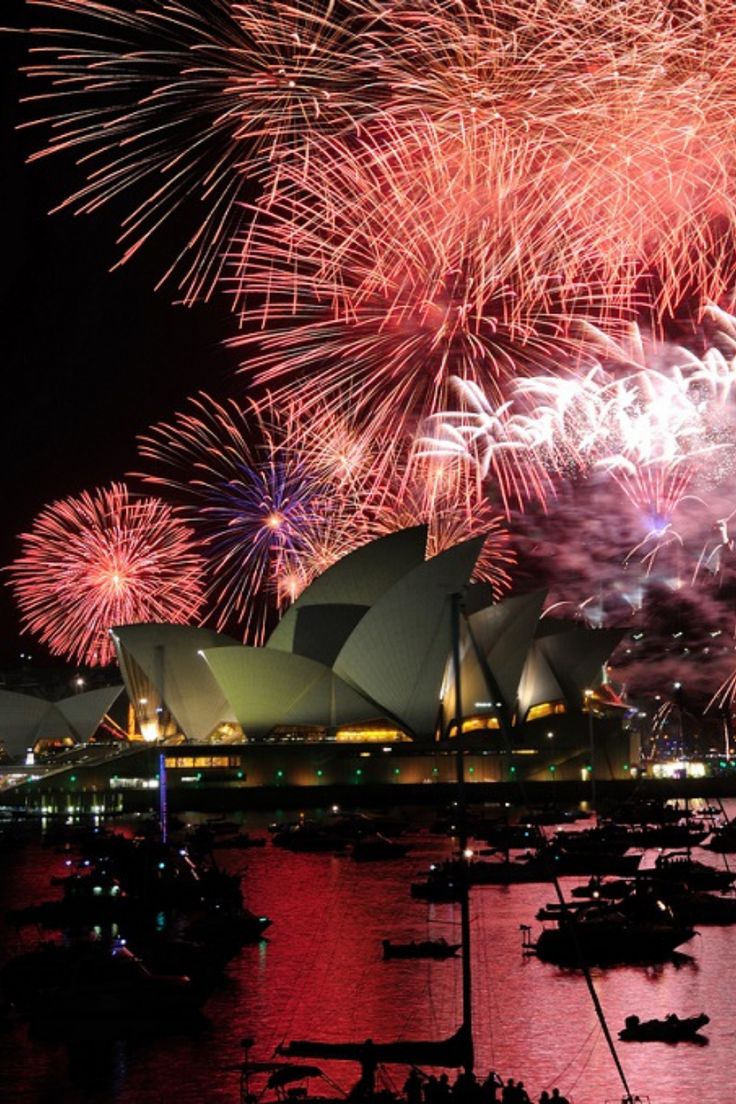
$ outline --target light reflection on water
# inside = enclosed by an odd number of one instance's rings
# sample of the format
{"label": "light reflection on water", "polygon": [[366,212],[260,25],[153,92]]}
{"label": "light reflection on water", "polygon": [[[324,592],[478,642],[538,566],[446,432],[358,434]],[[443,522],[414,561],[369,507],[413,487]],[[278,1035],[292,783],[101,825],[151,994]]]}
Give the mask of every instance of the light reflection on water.
{"label": "light reflection on water", "polygon": [[[307,1037],[334,1040],[448,1037],[458,1027],[460,1011],[460,962],[381,961],[381,938],[458,937],[458,919],[453,905],[427,905],[409,898],[408,883],[447,845],[424,832],[412,838],[413,851],[406,859],[386,864],[354,863],[347,857],[291,854],[269,846],[242,852],[221,852],[231,870],[246,870],[247,899],[254,909],[273,918],[268,941],[246,948],[230,965],[226,982],[207,1000],[207,1025],[193,1034],[92,1045],[81,1039],[71,1054],[63,1047],[31,1040],[22,1024],[0,1033],[0,1099],[22,1104],[236,1104],[241,1038],[254,1037],[253,1059],[269,1058],[280,1041]],[[492,1066],[504,1076],[522,1077],[533,1097],[557,1084],[575,1104],[621,1101],[621,1089],[581,975],[522,957],[520,924],[533,923],[536,911],[554,895],[550,885],[475,890],[472,903],[476,1067],[481,1076]],[[642,1017],[708,1012],[708,1047],[621,1044],[619,1050],[631,1087],[658,1104],[727,1104],[736,1081],[736,1024],[731,995],[736,948],[736,928],[708,928],[682,949],[694,957],[683,964],[593,971],[596,988],[614,1036],[631,1011]],[[58,855],[33,847],[3,860],[4,908],[51,896],[47,878],[64,864]],[[323,1066],[342,1086],[350,1085],[354,1067],[329,1062]],[[2,929],[4,957],[16,949],[6,927]],[[582,879],[565,879],[567,889]],[[399,1085],[405,1073],[394,1071]]]}

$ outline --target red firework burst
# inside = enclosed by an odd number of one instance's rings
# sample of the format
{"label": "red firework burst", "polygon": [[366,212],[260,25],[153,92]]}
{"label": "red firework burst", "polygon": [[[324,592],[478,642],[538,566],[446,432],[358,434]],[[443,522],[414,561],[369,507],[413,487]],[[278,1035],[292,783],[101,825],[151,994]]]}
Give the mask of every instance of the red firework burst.
{"label": "red firework burst", "polygon": [[[286,392],[304,405],[325,404],[333,411],[353,411],[365,422],[396,435],[447,404],[450,376],[474,380],[497,395],[516,374],[561,360],[561,348],[578,348],[569,325],[583,301],[591,313],[605,311],[605,291],[588,285],[583,295],[578,283],[563,270],[579,261],[565,255],[565,237],[559,233],[559,220],[535,203],[526,151],[517,151],[515,165],[493,135],[469,130],[451,147],[428,122],[411,128],[382,125],[353,140],[335,139],[324,144],[308,175],[283,167],[278,191],[255,211],[255,221],[239,247],[236,291],[249,332],[233,341],[250,349],[258,343],[261,353],[247,363],[259,382],[282,382]],[[494,170],[500,159],[508,172],[505,179]]]}
{"label": "red firework burst", "polygon": [[87,172],[85,183],[59,205],[89,213],[125,194],[131,207],[121,226],[122,264],[181,209],[194,223],[161,283],[175,272],[179,289],[187,303],[210,293],[220,274],[223,255],[239,224],[245,181],[262,177],[285,156],[308,164],[312,134],[343,130],[377,108],[368,90],[375,82],[353,19],[335,15],[333,3],[316,0],[251,0],[247,5],[229,0],[209,0],[205,6],[185,0],[158,0],[135,9],[120,0],[28,0],[30,5],[50,11],[54,25],[31,29],[31,63],[25,71],[50,89],[26,98],[40,114],[29,124],[50,126],[50,142],[32,160],[70,149]]}
{"label": "red firework burst", "polygon": [[186,623],[196,618],[203,600],[201,578],[202,560],[195,548],[191,531],[174,516],[170,507],[156,497],[135,498],[124,484],[116,484],[52,503],[37,516],[30,532],[21,535],[22,553],[9,568],[12,586],[22,617],[23,628],[49,647],[50,652],[91,666],[109,664],[115,656],[108,632],[112,626],[154,621]]}
{"label": "red firework burst", "polygon": [[480,4],[443,0],[430,4],[407,0],[391,7],[394,49],[382,52],[382,73],[392,90],[392,117],[415,120],[418,107],[448,138],[472,124],[502,136],[510,148],[529,148],[539,183],[535,204],[558,211],[560,236],[570,235],[581,262],[578,278],[587,284],[593,276],[612,289],[620,310],[644,307],[658,320],[688,297],[702,309],[708,299],[733,292],[732,255],[736,217],[732,184],[736,152],[732,123],[736,94],[733,60],[736,32],[729,0],[648,3],[644,0],[540,0],[531,5],[509,0]]}

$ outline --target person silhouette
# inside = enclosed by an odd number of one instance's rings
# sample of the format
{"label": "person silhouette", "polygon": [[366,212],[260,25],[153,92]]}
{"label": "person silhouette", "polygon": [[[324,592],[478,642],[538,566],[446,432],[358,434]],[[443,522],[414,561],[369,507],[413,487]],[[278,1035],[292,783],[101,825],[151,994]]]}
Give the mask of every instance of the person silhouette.
{"label": "person silhouette", "polygon": [[412,1068],[407,1079],[404,1084],[403,1088],[407,1104],[422,1104],[422,1087],[420,1078],[416,1069]]}

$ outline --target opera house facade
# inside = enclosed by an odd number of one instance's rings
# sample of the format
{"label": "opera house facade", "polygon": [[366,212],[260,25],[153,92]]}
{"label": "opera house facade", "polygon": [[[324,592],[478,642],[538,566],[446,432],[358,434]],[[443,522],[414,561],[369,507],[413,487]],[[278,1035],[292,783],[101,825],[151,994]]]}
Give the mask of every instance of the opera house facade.
{"label": "opera house facade", "polygon": [[470,780],[585,779],[592,766],[600,778],[625,778],[632,752],[623,722],[626,711],[605,683],[605,663],[621,636],[619,631],[593,629],[543,616],[544,590],[493,602],[489,586],[471,581],[484,538],[472,539],[425,560],[426,530],[418,526],[383,537],[354,551],[319,576],[287,611],[262,647],[249,647],[208,629],[161,624],[122,625],[112,630],[124,682],[144,739],[167,749],[167,765],[174,777],[202,778],[202,768],[216,768],[234,784],[293,785],[438,781],[452,778],[452,753],[462,739]]}

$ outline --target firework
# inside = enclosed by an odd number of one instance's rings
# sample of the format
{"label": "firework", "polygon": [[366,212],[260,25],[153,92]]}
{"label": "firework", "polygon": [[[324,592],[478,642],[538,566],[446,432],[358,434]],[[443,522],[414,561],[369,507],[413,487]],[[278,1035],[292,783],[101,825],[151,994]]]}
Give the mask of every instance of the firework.
{"label": "firework", "polygon": [[49,89],[27,97],[37,115],[32,124],[50,128],[50,143],[31,160],[70,150],[86,173],[85,183],[59,205],[87,214],[125,194],[130,208],[121,225],[122,264],[181,209],[190,223],[181,248],[161,281],[175,274],[185,302],[210,293],[221,271],[223,256],[239,224],[246,179],[261,176],[282,158],[294,155],[301,164],[308,162],[311,133],[343,129],[368,111],[370,71],[363,62],[351,21],[336,19],[333,2],[258,0],[244,5],[230,0],[210,0],[205,9],[186,0],[157,1],[134,10],[122,0],[91,3],[86,0],[27,0],[31,6],[50,11],[54,25],[31,30],[31,63],[25,71]]}
{"label": "firework", "polygon": [[[696,306],[732,295],[731,258],[736,216],[731,187],[736,151],[732,120],[736,106],[736,79],[732,63],[736,33],[729,0],[683,0],[675,6],[638,0],[538,0],[532,6],[512,0],[477,5],[454,0],[408,2],[305,0],[211,1],[206,16],[185,0],[159,1],[132,11],[122,0],[31,0],[63,25],[34,31],[31,73],[50,88],[32,99],[52,137],[38,156],[70,148],[86,168],[86,182],[65,204],[87,212],[128,191],[133,199],[120,236],[128,257],[182,206],[195,207],[194,228],[173,264],[185,300],[210,291],[240,223],[245,179],[258,178],[267,210],[274,199],[283,206],[282,184],[305,183],[301,216],[326,182],[333,212],[345,206],[345,226],[366,200],[366,182],[354,176],[355,151],[376,121],[388,156],[415,160],[427,200],[444,201],[451,220],[475,205],[484,212],[486,270],[442,239],[445,264],[434,266],[431,249],[422,276],[393,268],[408,235],[396,236],[393,219],[422,238],[415,201],[385,173],[381,205],[396,246],[388,251],[387,268],[362,251],[360,221],[351,223],[357,239],[343,232],[344,247],[354,251],[345,273],[346,287],[364,262],[370,265],[352,292],[376,288],[375,312],[390,304],[387,324],[476,336],[481,357],[487,318],[518,329],[534,300],[559,305],[583,299],[621,317],[643,308],[659,320],[690,297]],[[490,156],[481,151],[473,189],[458,185],[448,194],[444,175],[456,176],[457,145],[480,133]],[[427,127],[437,136],[423,166],[413,135]],[[332,228],[326,208],[321,230]]]}
{"label": "firework", "polygon": [[618,341],[586,326],[587,355],[601,354],[578,373],[515,380],[509,388],[509,401],[495,405],[476,384],[454,380],[459,409],[429,419],[419,445],[424,455],[454,455],[468,458],[483,479],[492,478],[500,488],[505,508],[535,500],[544,502],[554,491],[555,479],[586,476],[594,472],[606,472],[649,520],[652,531],[666,528],[678,503],[682,501],[694,481],[708,480],[714,486],[733,472],[736,450],[732,397],[736,355],[729,360],[716,348],[709,348],[701,359],[685,348],[647,341],[637,327],[631,327],[625,341]]}
{"label": "firework", "polygon": [[[295,413],[264,404],[219,403],[203,394],[192,400],[190,411],[179,415],[173,423],[158,425],[140,440],[140,455],[154,461],[160,474],[147,474],[144,479],[173,491],[180,509],[198,530],[213,571],[208,597],[220,629],[234,621],[250,643],[263,643],[275,610],[293,601],[312,578],[331,563],[366,540],[359,503],[350,487],[357,474],[353,468],[349,486],[338,469],[332,483],[326,479],[324,462],[312,464],[314,452],[302,455],[296,447]],[[323,425],[324,436],[329,435],[330,426]]]}
{"label": "firework", "polygon": [[391,86],[393,116],[414,118],[418,107],[448,137],[472,124],[501,135],[509,148],[529,147],[538,187],[535,202],[558,221],[560,238],[569,238],[580,261],[576,279],[587,285],[594,277],[611,290],[620,310],[646,308],[659,320],[689,297],[699,305],[732,291],[731,259],[735,210],[731,182],[736,148],[732,125],[736,87],[732,63],[736,32],[727,0],[684,0],[676,5],[629,0],[613,5],[606,0],[540,0],[530,5],[507,0],[482,5],[442,0],[432,4],[404,2],[391,7],[395,49],[383,56],[384,73]]}
{"label": "firework", "polygon": [[109,664],[115,656],[108,633],[112,626],[154,621],[186,623],[196,618],[202,603],[202,560],[195,548],[192,531],[175,518],[169,506],[154,497],[134,497],[123,483],[52,503],[37,516],[30,532],[21,535],[22,553],[8,569],[24,628],[39,638],[53,653],[91,666]]}
{"label": "firework", "polygon": [[[526,192],[528,168],[522,152],[514,169],[518,191],[529,201],[508,206],[509,183],[496,175],[497,148],[493,137],[473,132],[460,137],[451,155],[431,125],[424,123],[410,129],[380,125],[349,141],[337,138],[323,144],[308,176],[283,167],[278,192],[270,197],[266,208],[255,208],[253,222],[234,256],[238,268],[235,287],[245,331],[233,343],[248,350],[247,372],[302,405],[321,403],[334,412],[352,411],[360,421],[397,436],[447,404],[451,375],[474,380],[496,396],[515,375],[559,362],[567,345],[570,318],[578,312],[578,289],[560,275],[563,252],[556,229]],[[596,297],[588,287],[584,306],[590,306]],[[523,251],[529,241],[535,242],[532,254]]]}
{"label": "firework", "polygon": [[488,500],[468,465],[454,458],[421,459],[409,453],[403,459],[395,458],[392,476],[383,486],[380,498],[372,505],[373,525],[376,532],[385,534],[422,523],[428,526],[426,556],[430,558],[457,544],[477,536],[486,538],[473,574],[474,581],[489,582],[495,599],[499,598],[511,587],[511,570],[517,559],[510,543],[510,535],[501,516]]}

